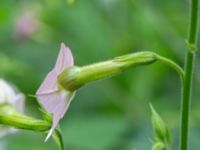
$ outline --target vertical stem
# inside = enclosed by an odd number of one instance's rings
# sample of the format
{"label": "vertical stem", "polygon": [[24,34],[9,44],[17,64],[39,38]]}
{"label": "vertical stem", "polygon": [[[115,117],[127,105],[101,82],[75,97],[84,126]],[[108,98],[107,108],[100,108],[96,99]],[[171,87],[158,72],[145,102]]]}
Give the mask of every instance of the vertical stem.
{"label": "vertical stem", "polygon": [[182,107],[181,105],[181,126],[180,145],[180,150],[188,150],[188,143],[189,125],[189,114],[190,110],[191,92],[192,84],[193,72],[193,68],[195,56],[196,47],[197,33],[198,15],[198,0],[191,0],[190,17],[190,23],[188,39],[188,48],[189,48],[187,52],[185,64],[185,78],[183,84]]}
{"label": "vertical stem", "polygon": [[191,84],[193,68],[194,58],[194,53],[188,52],[186,58],[185,74],[185,78],[183,86],[182,106],[181,115],[181,129],[180,150],[187,150],[188,148],[188,137],[189,129],[188,131],[189,121],[189,113],[190,109],[191,93]]}

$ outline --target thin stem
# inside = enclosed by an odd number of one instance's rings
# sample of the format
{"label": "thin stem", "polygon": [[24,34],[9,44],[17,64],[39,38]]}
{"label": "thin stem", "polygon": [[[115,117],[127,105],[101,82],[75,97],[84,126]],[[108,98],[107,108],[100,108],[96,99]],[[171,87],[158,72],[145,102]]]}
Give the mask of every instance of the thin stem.
{"label": "thin stem", "polygon": [[[198,0],[191,0],[190,26],[189,30],[188,41],[188,49],[186,57],[185,68],[185,77],[183,87],[182,103],[181,110],[181,124],[180,143],[180,150],[188,150],[188,143],[189,125],[189,117],[191,98],[192,79],[193,77],[193,68],[195,56],[196,44],[197,36],[197,32],[198,14]],[[191,49],[191,47],[194,47],[195,49]]]}
{"label": "thin stem", "polygon": [[198,23],[198,0],[191,0],[191,8],[190,12],[191,10],[190,17],[191,15],[190,20],[190,25],[188,38],[188,42],[191,44],[195,44],[197,39],[197,31],[198,27],[197,29]]}
{"label": "thin stem", "polygon": [[178,73],[180,77],[182,82],[184,81],[184,78],[185,74],[184,76],[185,73],[181,67],[173,61],[172,60],[162,56],[158,55],[157,56],[160,62],[162,62],[162,63],[167,65],[172,68]]}
{"label": "thin stem", "polygon": [[191,86],[192,76],[194,60],[194,54],[190,52],[188,52],[186,59],[185,76],[185,78],[183,88],[182,104],[181,117],[181,137],[180,150],[187,150],[188,148],[188,138],[189,128],[188,130],[189,124],[189,114],[190,110],[191,92]]}
{"label": "thin stem", "polygon": [[53,137],[55,141],[58,145],[60,149],[60,150],[64,150],[64,145],[63,141],[62,134],[59,129],[56,128],[55,130],[55,134],[53,134]]}

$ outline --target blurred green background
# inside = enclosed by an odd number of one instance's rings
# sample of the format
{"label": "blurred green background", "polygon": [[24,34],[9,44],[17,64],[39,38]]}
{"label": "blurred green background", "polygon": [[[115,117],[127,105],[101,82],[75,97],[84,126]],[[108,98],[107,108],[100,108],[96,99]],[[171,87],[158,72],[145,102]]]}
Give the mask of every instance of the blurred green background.
{"label": "blurred green background", "polygon": [[[34,94],[47,73],[54,66],[61,42],[66,43],[71,49],[73,53],[76,65],[80,66],[113,58],[113,57],[129,53],[145,50],[150,50],[171,58],[183,67],[186,48],[185,41],[187,37],[188,21],[188,0],[173,0],[169,1],[151,0],[36,0],[32,1],[20,0],[0,0],[0,77],[5,79],[15,84],[22,92],[26,94],[26,114],[32,116],[39,118],[41,117],[38,110],[38,106],[35,99],[28,96],[28,94]],[[178,149],[180,113],[180,81],[176,73],[169,68],[161,64],[157,63],[149,66],[134,68],[124,73],[109,79],[92,83],[78,90],[74,99],[68,111],[61,122],[61,128],[63,133],[66,150],[150,150],[153,138],[153,133],[151,125],[149,103],[151,102],[169,127],[172,134],[172,143],[173,149]],[[44,135],[21,130],[17,134],[6,136],[0,140],[0,150],[56,150],[57,148],[52,139],[44,143]],[[200,146],[199,140],[200,136],[200,101],[198,101],[200,96],[199,90],[200,82],[200,57],[198,52],[197,54],[192,105],[191,116],[190,150],[198,150]],[[30,13],[27,25],[28,31],[24,33],[19,29],[19,23],[25,15]]]}

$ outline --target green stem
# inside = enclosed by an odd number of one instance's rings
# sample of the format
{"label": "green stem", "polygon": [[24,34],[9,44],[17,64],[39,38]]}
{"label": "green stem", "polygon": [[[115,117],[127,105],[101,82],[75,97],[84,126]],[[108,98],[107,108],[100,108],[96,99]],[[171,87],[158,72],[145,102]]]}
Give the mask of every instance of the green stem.
{"label": "green stem", "polygon": [[197,29],[198,23],[198,0],[191,0],[191,8],[190,12],[191,10],[190,17],[191,15],[190,20],[190,25],[189,32],[188,41],[190,44],[194,44],[194,45],[196,44],[197,36],[197,31],[198,27]]}
{"label": "green stem", "polygon": [[56,128],[54,133],[53,136],[54,139],[58,146],[59,146],[60,150],[64,150],[64,145],[63,141],[62,134],[59,129]]}
{"label": "green stem", "polygon": [[182,104],[181,117],[181,137],[180,150],[187,150],[188,148],[188,136],[189,130],[188,132],[189,120],[189,116],[191,96],[191,84],[193,68],[194,58],[194,54],[190,52],[188,52],[186,59],[185,76],[185,78],[183,88]]}
{"label": "green stem", "polygon": [[181,124],[180,143],[180,150],[188,150],[188,143],[189,125],[189,114],[190,110],[191,92],[192,84],[193,72],[193,68],[195,56],[197,33],[198,14],[198,0],[191,0],[191,13],[189,33],[188,40],[188,49],[186,58],[185,69],[185,77],[183,85],[182,106],[181,104]]}
{"label": "green stem", "polygon": [[158,55],[157,56],[159,61],[163,63],[164,64],[165,64],[170,67],[174,69],[179,75],[181,79],[182,83],[184,80],[185,72],[183,70],[180,66],[173,61],[165,57]]}

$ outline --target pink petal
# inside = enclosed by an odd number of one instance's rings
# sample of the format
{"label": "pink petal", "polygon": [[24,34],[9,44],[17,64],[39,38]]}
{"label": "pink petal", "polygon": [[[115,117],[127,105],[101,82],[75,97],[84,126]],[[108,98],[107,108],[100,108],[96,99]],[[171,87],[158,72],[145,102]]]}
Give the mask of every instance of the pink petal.
{"label": "pink petal", "polygon": [[56,127],[61,118],[63,117],[68,108],[70,103],[73,96],[73,93],[72,93],[65,91],[60,91],[57,84],[57,77],[61,71],[62,72],[65,68],[72,66],[74,63],[72,54],[69,48],[64,45],[66,44],[62,43],[61,42],[61,46],[60,50],[56,63],[55,67],[53,68],[51,72],[49,72],[45,79],[38,90],[37,90],[36,94],[42,105],[47,112],[53,114],[53,123],[51,129],[48,134],[45,141],[50,137],[53,131]]}
{"label": "pink petal", "polygon": [[54,68],[51,72],[49,72],[45,79],[38,90],[37,90],[36,94],[38,95],[45,94],[57,91],[58,90],[57,83],[57,75],[61,72],[66,68],[73,65],[73,63],[74,63],[72,54],[69,48],[64,45],[66,44],[62,43],[61,42],[61,46],[59,54],[57,59],[56,64]]}
{"label": "pink petal", "polygon": [[59,53],[56,64],[54,68],[56,73],[58,74],[66,68],[72,66],[74,63],[73,57],[70,49],[68,48],[70,47],[66,47],[64,43],[61,43],[60,53]]}
{"label": "pink petal", "polygon": [[14,106],[18,112],[23,113],[24,113],[25,101],[25,96],[23,94],[19,94],[18,96],[18,100],[16,100],[15,106]]}
{"label": "pink petal", "polygon": [[57,85],[57,75],[53,69],[51,72],[49,72],[45,79],[39,88],[36,93],[36,95],[48,94],[49,93],[54,92],[58,90]]}
{"label": "pink petal", "polygon": [[53,114],[53,123],[50,132],[49,132],[47,137],[46,137],[45,141],[48,140],[51,135],[53,131],[56,127],[60,120],[64,115],[67,110],[72,99],[74,94],[72,93],[67,92],[63,91],[62,92],[58,91],[50,94],[42,95],[40,95],[38,96],[40,100],[46,111],[52,114]]}

